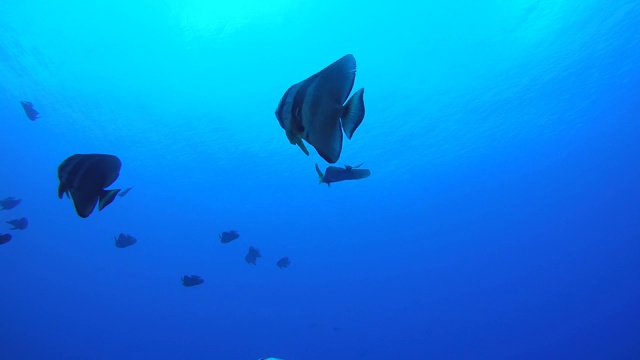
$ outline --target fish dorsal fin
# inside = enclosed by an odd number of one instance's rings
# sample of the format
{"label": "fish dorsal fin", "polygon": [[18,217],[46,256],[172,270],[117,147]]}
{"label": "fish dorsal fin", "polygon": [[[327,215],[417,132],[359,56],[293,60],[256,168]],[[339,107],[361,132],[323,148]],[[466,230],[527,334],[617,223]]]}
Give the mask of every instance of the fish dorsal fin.
{"label": "fish dorsal fin", "polygon": [[311,78],[309,78],[321,83],[324,90],[329,91],[330,95],[336,99],[339,99],[340,104],[338,105],[342,106],[348,97],[353,87],[355,81],[356,71],[356,62],[355,57],[351,54],[347,54],[326,67]]}
{"label": "fish dorsal fin", "polygon": [[348,170],[356,169],[362,166],[364,164],[362,163],[359,164],[354,166],[349,165],[345,165],[344,167],[347,171]]}

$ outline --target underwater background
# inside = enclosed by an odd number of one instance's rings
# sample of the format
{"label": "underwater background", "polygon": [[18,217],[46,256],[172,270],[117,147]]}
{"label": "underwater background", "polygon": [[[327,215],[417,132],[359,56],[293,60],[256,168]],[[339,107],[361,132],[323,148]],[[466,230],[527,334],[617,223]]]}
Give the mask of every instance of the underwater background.
{"label": "underwater background", "polygon": [[[0,5],[0,196],[23,199],[14,209],[0,211],[0,234],[11,233],[14,238],[0,247],[0,359],[255,359],[271,356],[288,360],[368,359],[640,359],[640,1],[552,0],[413,2],[242,0],[226,2],[196,0],[66,1],[3,0]],[[289,143],[273,112],[287,88],[351,52],[358,61],[355,89],[365,88],[366,117],[351,141],[346,141],[337,166],[361,164],[373,173],[366,179],[319,186],[314,165],[327,166],[314,150],[309,157]],[[124,164],[113,188],[133,187],[130,193],[84,220],[76,215],[70,199],[57,199],[57,166],[76,152],[115,154]],[[138,243],[124,249],[113,246],[119,232],[134,235]],[[31,101],[41,117],[30,122],[19,102]],[[27,216],[29,228],[11,231],[5,221]],[[204,284],[184,288],[181,275],[201,275]],[[256,266],[243,261],[250,245],[261,250]],[[223,245],[218,234],[234,228],[241,237]],[[275,262],[287,255],[292,264],[280,270]]]}

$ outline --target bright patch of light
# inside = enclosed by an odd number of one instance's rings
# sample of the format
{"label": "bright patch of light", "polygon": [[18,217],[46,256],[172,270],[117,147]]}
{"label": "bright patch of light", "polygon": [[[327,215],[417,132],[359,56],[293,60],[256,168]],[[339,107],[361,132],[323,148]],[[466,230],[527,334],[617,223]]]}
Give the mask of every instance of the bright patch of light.
{"label": "bright patch of light", "polygon": [[291,6],[292,0],[271,0],[267,1],[253,0],[215,1],[196,0],[176,2],[174,6],[180,8],[176,9],[180,24],[187,34],[193,36],[210,36],[223,37],[250,23],[278,22]]}

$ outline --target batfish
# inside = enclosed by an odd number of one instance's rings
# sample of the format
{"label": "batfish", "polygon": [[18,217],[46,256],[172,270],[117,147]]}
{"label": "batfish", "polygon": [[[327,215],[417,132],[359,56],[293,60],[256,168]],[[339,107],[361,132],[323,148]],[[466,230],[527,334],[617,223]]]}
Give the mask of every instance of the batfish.
{"label": "batfish", "polygon": [[119,158],[113,155],[103,154],[75,154],[63,161],[58,168],[58,176],[60,183],[58,189],[58,195],[60,199],[65,194],[73,200],[76,211],[80,217],[85,218],[91,214],[97,203],[99,212],[111,203],[121,189],[106,190],[118,177],[121,166],[121,162]]}
{"label": "batfish", "polygon": [[354,83],[356,74],[356,61],[353,55],[348,54],[333,63],[305,80],[291,86],[285,93],[276,109],[275,114],[289,141],[293,145],[298,145],[305,154],[310,154],[302,140],[312,145],[323,159],[330,163],[337,163],[341,153],[343,140],[342,131],[350,140],[365,116],[365,110],[363,97],[364,89],[357,90],[349,100]]}

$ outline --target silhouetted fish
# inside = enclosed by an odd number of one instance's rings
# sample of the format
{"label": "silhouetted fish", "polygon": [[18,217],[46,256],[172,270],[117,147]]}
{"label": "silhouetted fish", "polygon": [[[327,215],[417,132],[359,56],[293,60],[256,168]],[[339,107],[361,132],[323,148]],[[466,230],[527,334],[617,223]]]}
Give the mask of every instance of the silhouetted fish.
{"label": "silhouetted fish", "polygon": [[286,268],[290,265],[290,261],[288,257],[283,257],[277,262],[277,266],[282,269],[285,268]]}
{"label": "silhouetted fish", "polygon": [[58,190],[58,195],[61,200],[63,193],[72,198],[77,213],[80,217],[85,218],[91,214],[97,203],[99,212],[112,202],[121,189],[105,190],[105,188],[109,186],[118,178],[121,165],[119,158],[113,155],[101,154],[75,154],[63,161],[58,168],[58,175],[60,182]]}
{"label": "silhouetted fish", "polygon": [[245,255],[245,260],[247,263],[256,265],[256,259],[259,257],[261,257],[261,255],[258,249],[252,246],[251,246],[246,256]]}
{"label": "silhouetted fish", "polygon": [[34,121],[39,118],[39,113],[35,110],[32,103],[27,101],[22,101],[20,102],[26,115],[30,120]]}
{"label": "silhouetted fish", "polygon": [[305,80],[291,86],[284,94],[275,112],[277,118],[291,144],[297,144],[305,154],[310,155],[302,140],[303,139],[313,146],[321,157],[331,164],[337,162],[340,156],[343,142],[342,131],[350,139],[363,120],[365,113],[363,97],[364,89],[360,89],[347,101],[355,80],[356,70],[356,62],[353,55],[348,54]]}
{"label": "silhouetted fish", "polygon": [[7,223],[13,226],[14,227],[9,230],[23,230],[27,228],[28,226],[28,219],[25,217],[23,217],[19,219],[10,220],[5,223]]}
{"label": "silhouetted fish", "polygon": [[8,197],[0,201],[0,210],[9,210],[14,208],[20,204],[22,200],[22,199],[12,197]]}
{"label": "silhouetted fish", "polygon": [[0,245],[8,243],[12,238],[12,235],[8,233],[6,234],[0,234]]}
{"label": "silhouetted fish", "polygon": [[118,196],[122,197],[128,194],[128,192],[133,188],[131,187],[123,189],[119,192]]}
{"label": "silhouetted fish", "polygon": [[138,241],[137,240],[136,238],[130,235],[122,233],[121,232],[117,238],[115,238],[115,246],[118,248],[125,248],[134,244]]}
{"label": "silhouetted fish", "polygon": [[329,187],[332,182],[336,182],[348,180],[352,180],[363,179],[369,177],[371,173],[369,169],[358,169],[362,164],[355,166],[351,166],[347,165],[343,168],[334,166],[330,166],[326,168],[324,175],[317,164],[315,166],[317,172],[319,176],[319,184],[326,183]]}
{"label": "silhouetted fish", "polygon": [[229,230],[231,231],[226,231],[221,233],[219,236],[221,243],[228,243],[239,238],[239,233],[235,230]]}
{"label": "silhouetted fish", "polygon": [[189,276],[185,275],[181,278],[183,286],[188,287],[195,286],[203,283],[204,281],[201,277],[197,275],[193,275]]}

